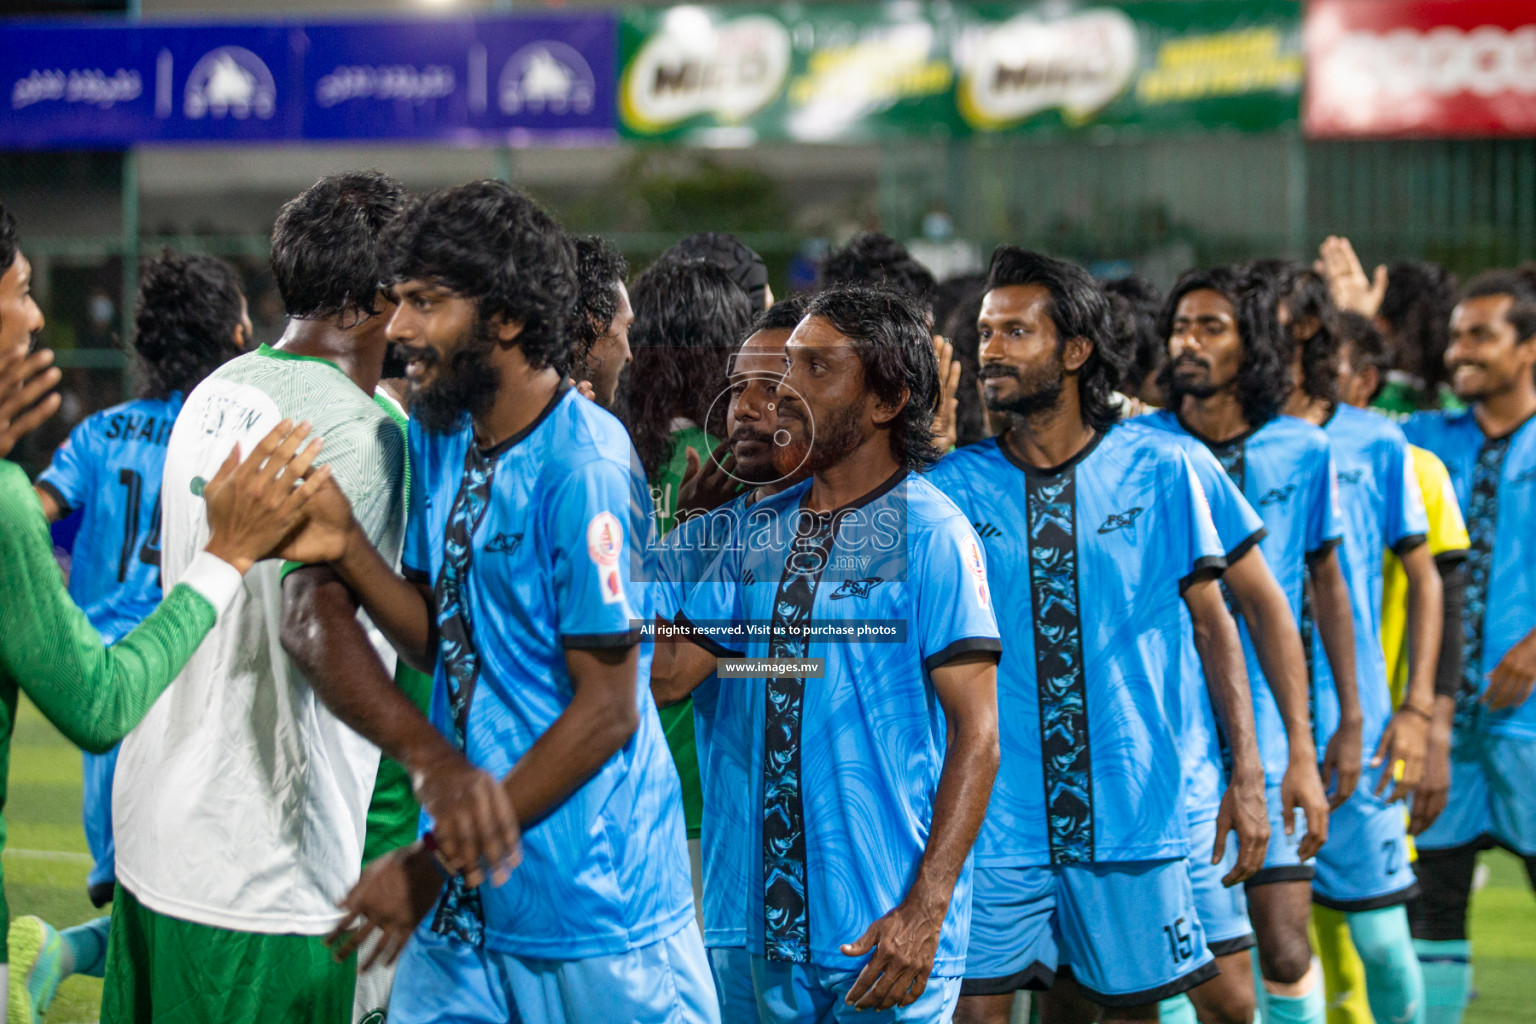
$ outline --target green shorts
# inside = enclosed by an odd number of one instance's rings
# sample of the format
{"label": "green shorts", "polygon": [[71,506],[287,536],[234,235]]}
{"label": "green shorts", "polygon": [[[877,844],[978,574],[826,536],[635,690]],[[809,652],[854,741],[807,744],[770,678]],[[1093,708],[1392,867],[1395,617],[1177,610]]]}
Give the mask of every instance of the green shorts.
{"label": "green shorts", "polygon": [[176,919],[147,909],[119,882],[113,904],[101,1014],[102,1024],[210,1024],[350,1024],[356,968],[355,957],[337,964],[318,936],[260,934],[233,931]]}

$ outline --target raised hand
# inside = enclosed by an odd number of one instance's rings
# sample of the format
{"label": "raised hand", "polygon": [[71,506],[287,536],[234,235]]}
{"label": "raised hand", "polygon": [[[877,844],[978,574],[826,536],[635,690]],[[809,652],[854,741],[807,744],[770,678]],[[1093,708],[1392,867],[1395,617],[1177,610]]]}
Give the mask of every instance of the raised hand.
{"label": "raised hand", "polygon": [[339,561],[344,555],[351,540],[355,526],[349,501],[333,479],[324,479],[306,505],[304,518],[284,539],[276,552],[276,556],[289,561],[310,564]]}
{"label": "raised hand", "polygon": [[728,441],[723,441],[714,450],[708,465],[703,465],[698,452],[690,446],[686,451],[686,466],[683,480],[678,491],[676,517],[679,521],[713,510],[728,502],[741,491],[741,482],[733,474],[735,463]]}
{"label": "raised hand", "polygon": [[1320,258],[1314,262],[1314,270],[1327,281],[1334,304],[1342,311],[1354,312],[1369,319],[1374,318],[1381,306],[1388,286],[1388,272],[1384,265],[1376,267],[1373,275],[1368,278],[1348,238],[1330,235],[1319,247]]}
{"label": "raised hand", "polygon": [[962,371],[961,364],[953,358],[953,343],[939,335],[933,335],[939,375],[939,391],[933,426],[934,444],[942,454],[957,445],[958,439],[957,417],[958,405],[957,395]]}
{"label": "raised hand", "polygon": [[285,418],[259,442],[248,457],[241,461],[239,446],[234,447],[212,480],[207,482],[203,491],[211,533],[206,549],[244,573],[258,560],[269,557],[299,522],[306,505],[330,475],[328,466],[310,473],[311,464],[320,451],[323,439],[316,439],[299,450],[311,427],[306,421],[295,428],[293,421]]}
{"label": "raised hand", "polygon": [[52,366],[53,352],[43,348],[29,355],[27,344],[22,344],[0,354],[0,458],[6,457],[21,438],[39,426],[58,409],[61,399],[56,393],[50,393],[61,378],[60,371]]}

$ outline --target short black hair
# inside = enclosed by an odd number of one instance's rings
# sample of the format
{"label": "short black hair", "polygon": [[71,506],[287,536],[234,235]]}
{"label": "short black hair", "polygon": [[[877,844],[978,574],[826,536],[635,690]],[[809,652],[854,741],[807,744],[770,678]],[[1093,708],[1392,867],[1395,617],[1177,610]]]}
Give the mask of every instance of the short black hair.
{"label": "short black hair", "polygon": [[[1377,315],[1387,325],[1400,349],[1412,349],[1429,392],[1434,393],[1447,374],[1443,360],[1449,341],[1449,320],[1457,300],[1457,277],[1440,264],[1424,261],[1400,261],[1388,265],[1388,285]],[[1394,350],[1391,355],[1395,365],[1403,364],[1403,352]]]}
{"label": "short black hair", "polygon": [[578,301],[576,245],[570,235],[529,197],[502,181],[482,180],[408,199],[386,233],[392,281],[430,280],[461,296],[475,300],[481,326],[497,318],[522,325],[516,342],[532,368],[569,367],[571,354],[570,322]]}
{"label": "short black hair", "polygon": [[283,206],[272,231],[271,271],[288,317],[310,319],[348,316],[363,320],[380,312],[379,295],[388,275],[385,249],[380,235],[400,207],[405,192],[401,183],[377,170],[326,176]]}
{"label": "short black hair", "polygon": [[[1290,367],[1294,344],[1288,331],[1281,328],[1277,314],[1278,296],[1263,278],[1240,264],[1188,270],[1178,278],[1165,300],[1158,322],[1159,335],[1166,341],[1170,339],[1178,304],[1185,295],[1198,290],[1212,290],[1224,296],[1232,307],[1244,353],[1237,379],[1237,396],[1244,418],[1251,428],[1257,428],[1281,413],[1294,387]],[[1171,360],[1158,379],[1166,394],[1174,395]]]}
{"label": "short black hair", "polygon": [[802,296],[789,296],[776,302],[757,316],[748,329],[746,337],[766,330],[793,330],[804,317],[808,299]]}
{"label": "short black hair", "polygon": [[729,358],[745,336],[754,312],[750,298],[721,267],[705,261],[672,256],[657,261],[632,282],[630,299],[636,315],[630,333],[632,361],[626,373],[623,415],[646,475],[652,480],[673,454],[672,419],[682,415],[713,436],[722,435],[727,403],[716,401],[726,386]]}
{"label": "short black hair", "polygon": [[16,221],[13,216],[4,205],[0,203],[0,275],[8,271],[15,260],[19,251],[19,239]]}
{"label": "short black hair", "polygon": [[1122,384],[1130,392],[1139,392],[1146,378],[1156,373],[1166,359],[1166,346],[1158,334],[1156,321],[1163,299],[1154,285],[1139,276],[1128,276],[1103,282],[1101,286],[1109,302],[1113,337],[1121,347],[1125,357],[1125,374]]}
{"label": "short black hair", "polygon": [[1334,320],[1334,335],[1341,351],[1346,344],[1350,349],[1350,365],[1356,373],[1368,366],[1377,370],[1378,376],[1376,391],[1370,396],[1373,400],[1384,385],[1386,372],[1390,369],[1392,360],[1384,338],[1372,322],[1360,314],[1350,311],[1340,311]]}
{"label": "short black hair", "polygon": [[[1266,281],[1290,316],[1289,332],[1294,343],[1301,344],[1302,391],[1310,398],[1336,404],[1338,397],[1338,341],[1335,334],[1338,311],[1333,302],[1327,282],[1312,268],[1298,261],[1270,258],[1251,262],[1249,268]],[[1297,326],[1304,323],[1311,324],[1311,331],[1304,339],[1296,339]]]}
{"label": "short black hair", "polygon": [[988,292],[1002,287],[1036,285],[1045,288],[1051,297],[1047,309],[1057,333],[1058,351],[1072,338],[1083,337],[1094,349],[1077,374],[1080,406],[1083,420],[1097,431],[1108,430],[1120,417],[1114,394],[1123,378],[1128,357],[1115,342],[1111,326],[1108,300],[1099,284],[1081,266],[1014,246],[1000,245],[993,253],[986,284]]}
{"label": "short black hair", "polygon": [[570,330],[572,345],[571,361],[575,370],[580,368],[597,340],[608,328],[617,312],[620,284],[628,277],[629,269],[624,256],[600,236],[591,235],[575,239],[578,299]]}
{"label": "short black hair", "polygon": [[977,392],[980,339],[978,321],[986,290],[984,274],[969,278],[970,288],[951,308],[941,327],[942,335],[952,343],[954,357],[961,365],[961,375],[957,391],[956,422],[956,445],[963,446],[983,440],[986,436],[986,414]]}
{"label": "short black hair", "polygon": [[1510,295],[1512,303],[1506,314],[1506,320],[1515,329],[1518,340],[1522,342],[1536,335],[1536,283],[1527,275],[1515,270],[1492,270],[1473,278],[1462,290],[1457,301],[1495,295]]}
{"label": "short black hair", "polygon": [[865,232],[854,236],[845,246],[828,253],[821,266],[820,279],[823,288],[846,286],[873,288],[880,287],[900,292],[912,300],[922,309],[931,313],[937,290],[937,283],[932,273],[912,256],[903,244],[890,236],[877,232]]}
{"label": "short black hair", "polygon": [[808,302],[804,316],[823,318],[840,334],[850,339],[862,365],[865,389],[892,406],[901,401],[903,391],[909,392],[907,401],[891,424],[890,440],[893,458],[912,471],[934,464],[942,454],[933,443],[933,422],[938,394],[938,368],[926,311],[909,295],[885,288],[835,287],[818,293]]}
{"label": "short black hair", "polygon": [[682,258],[701,259],[724,270],[733,281],[747,293],[755,308],[761,309],[765,306],[768,286],[768,273],[765,262],[759,254],[733,234],[707,231],[687,236],[665,251],[660,258]]}
{"label": "short black hair", "polygon": [[210,373],[236,354],[234,332],[240,322],[243,293],[237,270],[225,261],[205,254],[179,255],[166,247],[158,256],[145,261],[141,269],[132,347],[140,397],[164,399],[177,392],[187,394]]}

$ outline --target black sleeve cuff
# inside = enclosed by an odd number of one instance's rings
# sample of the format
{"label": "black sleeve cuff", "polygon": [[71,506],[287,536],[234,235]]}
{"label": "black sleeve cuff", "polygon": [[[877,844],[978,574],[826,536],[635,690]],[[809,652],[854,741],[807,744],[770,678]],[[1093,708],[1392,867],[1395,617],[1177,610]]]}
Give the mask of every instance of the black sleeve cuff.
{"label": "black sleeve cuff", "polygon": [[1226,566],[1230,566],[1245,555],[1255,546],[1267,537],[1267,528],[1262,526],[1242,541],[1225,555]]}
{"label": "black sleeve cuff", "polygon": [[635,646],[642,641],[642,632],[639,628],[619,632],[586,634],[565,634],[561,636],[562,649],[571,650],[619,649]]}
{"label": "black sleeve cuff", "polygon": [[1182,595],[1189,587],[1197,583],[1219,578],[1225,570],[1228,564],[1227,560],[1222,556],[1205,556],[1197,560],[1192,570],[1179,581],[1179,591]]}
{"label": "black sleeve cuff", "polygon": [[1463,547],[1442,552],[1434,556],[1434,562],[1442,573],[1453,568],[1466,560],[1469,554],[1468,550]]}
{"label": "black sleeve cuff", "polygon": [[675,617],[674,622],[687,627],[692,633],[688,640],[717,658],[740,658],[745,656],[745,652],[731,650],[713,639],[691,621],[680,611]]}
{"label": "black sleeve cuff", "polygon": [[1391,548],[1392,552],[1400,558],[1407,553],[1426,543],[1428,535],[1420,533],[1407,535],[1399,539]]}
{"label": "black sleeve cuff", "polygon": [[977,652],[985,652],[997,655],[996,660],[1000,660],[1002,645],[1000,639],[993,637],[966,637],[954,641],[939,651],[927,657],[924,661],[924,667],[929,673],[961,655]]}
{"label": "black sleeve cuff", "polygon": [[402,565],[401,574],[404,579],[412,583],[431,583],[430,577],[427,572],[408,566]]}
{"label": "black sleeve cuff", "polygon": [[1305,560],[1310,563],[1324,557],[1342,544],[1343,537],[1326,538],[1319,547],[1306,553]]}
{"label": "black sleeve cuff", "polygon": [[60,515],[61,519],[71,514],[74,510],[58,489],[48,481],[40,479],[33,486],[48,493],[61,510]]}

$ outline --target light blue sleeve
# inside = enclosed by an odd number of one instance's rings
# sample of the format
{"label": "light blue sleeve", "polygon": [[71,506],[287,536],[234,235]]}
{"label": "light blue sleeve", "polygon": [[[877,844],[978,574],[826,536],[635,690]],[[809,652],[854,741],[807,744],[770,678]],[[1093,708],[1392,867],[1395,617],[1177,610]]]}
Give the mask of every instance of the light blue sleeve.
{"label": "light blue sleeve", "polygon": [[1172,457],[1166,467],[1169,529],[1166,540],[1181,592],[1191,584],[1218,574],[1226,568],[1228,549],[1216,527],[1208,498],[1189,456],[1182,450],[1169,452]]}
{"label": "light blue sleeve", "polygon": [[1229,564],[1262,539],[1266,531],[1263,520],[1230,478],[1210,450],[1200,445],[1183,449],[1208,504],[1211,519]]}
{"label": "light blue sleeve", "polygon": [[1306,553],[1308,557],[1324,553],[1328,549],[1340,543],[1343,535],[1342,520],[1338,504],[1338,490],[1336,470],[1330,448],[1325,445],[1315,448],[1305,464],[1307,474],[1304,483],[1307,495]]}
{"label": "light blue sleeve", "polygon": [[92,415],[77,425],[57,451],[49,465],[39,476],[37,482],[43,489],[52,492],[65,514],[81,507],[88,501],[96,486],[98,454],[93,441],[99,426],[99,416]]}
{"label": "light blue sleeve", "polygon": [[403,573],[408,578],[431,579],[431,551],[428,539],[428,522],[429,518],[427,480],[436,476],[435,469],[427,450],[428,444],[422,429],[413,421],[407,431],[409,463],[411,467],[410,480],[410,491],[407,497],[408,512],[401,560]]}
{"label": "light blue sleeve", "polygon": [[1400,556],[1428,539],[1429,526],[1421,492],[1413,468],[1407,442],[1405,438],[1392,438],[1388,449],[1386,471],[1383,481],[1385,502],[1385,546]]}
{"label": "light blue sleeve", "polygon": [[917,620],[907,626],[918,631],[916,638],[925,669],[931,671],[960,655],[980,651],[1000,655],[1002,647],[994,611],[983,548],[974,531],[961,515],[948,515],[922,538],[923,550],[914,553],[915,564],[909,572],[908,585],[920,588],[914,604]]}
{"label": "light blue sleeve", "polygon": [[544,535],[550,539],[553,583],[559,632],[565,648],[593,648],[631,645],[640,641],[641,617],[652,605],[645,590],[652,582],[635,573],[636,557],[649,538],[633,536],[631,483],[627,469],[607,459],[594,459],[576,468],[558,486],[542,509]]}
{"label": "light blue sleeve", "polygon": [[718,656],[739,657],[746,652],[746,638],[738,629],[745,621],[745,606],[741,573],[741,538],[739,534],[725,545],[700,575],[698,582],[692,586],[676,618],[693,626],[702,633],[699,644]]}

